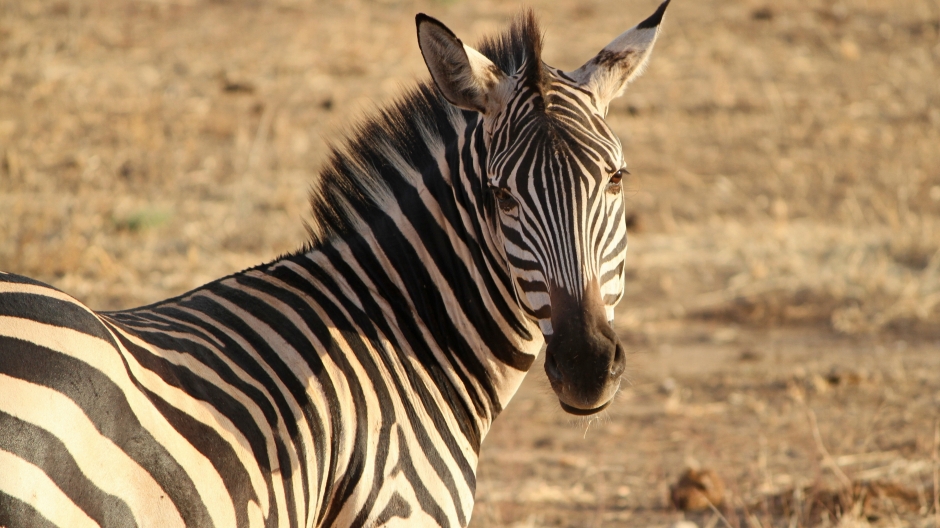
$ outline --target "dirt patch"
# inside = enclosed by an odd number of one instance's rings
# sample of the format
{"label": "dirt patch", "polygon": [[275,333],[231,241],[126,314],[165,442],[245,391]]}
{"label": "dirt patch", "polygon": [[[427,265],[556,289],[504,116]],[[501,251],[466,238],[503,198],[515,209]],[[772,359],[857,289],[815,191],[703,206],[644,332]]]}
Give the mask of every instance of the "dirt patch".
{"label": "dirt patch", "polygon": [[[691,322],[680,333],[658,332],[656,347],[640,346],[632,358],[632,381],[606,413],[591,420],[576,420],[563,414],[538,364],[484,443],[474,523],[478,526],[669,526],[683,518],[702,526],[834,526],[852,521],[859,526],[934,526],[935,429],[940,403],[940,361],[935,346],[859,340],[808,329],[736,330],[735,341],[719,343],[689,337],[721,334],[727,327]],[[683,513],[674,507],[670,488],[689,468],[707,468],[725,482],[724,504],[717,510]]]}
{"label": "dirt patch", "polygon": [[845,489],[822,489],[812,488],[788,490],[766,497],[750,506],[749,511],[766,519],[791,519],[791,523],[807,525],[822,521],[835,525],[848,519],[859,526],[888,519],[895,522],[903,517],[918,519],[926,519],[933,506],[932,499],[935,494],[932,486],[907,487],[894,483],[876,482],[857,482]]}

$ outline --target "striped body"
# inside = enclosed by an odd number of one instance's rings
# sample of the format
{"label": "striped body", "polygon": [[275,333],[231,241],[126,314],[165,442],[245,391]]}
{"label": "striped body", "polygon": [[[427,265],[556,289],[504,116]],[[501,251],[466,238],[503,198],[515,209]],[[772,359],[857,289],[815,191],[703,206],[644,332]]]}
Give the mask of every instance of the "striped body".
{"label": "striped body", "polygon": [[[622,198],[609,174],[623,165],[619,143],[601,119],[606,110],[577,77],[544,66],[529,44],[537,31],[531,19],[517,24],[507,37],[467,56],[475,69],[488,55],[511,80],[512,94],[496,114],[454,101],[424,40],[421,46],[439,89],[424,83],[363,128],[335,155],[314,186],[312,241],[299,252],[219,280],[172,299],[128,311],[96,313],[60,291],[27,278],[0,273],[0,526],[241,526],[467,526],[472,511],[476,467],[482,441],[493,420],[508,403],[546,340],[560,374],[545,368],[564,408],[579,415],[604,408],[620,384],[614,351],[622,358],[622,348],[606,324],[622,291],[622,265],[626,242]],[[544,79],[537,97],[550,103],[538,109],[553,120],[536,122],[557,132],[546,151],[542,136],[512,129],[532,111],[529,77],[534,64]],[[569,373],[564,352],[583,338],[587,355],[603,348],[601,390],[577,385],[594,374]],[[559,312],[581,326],[560,324]],[[568,153],[561,164],[551,160],[553,153]]]}
{"label": "striped body", "polygon": [[[476,215],[484,195],[463,170],[467,189],[439,186],[448,197],[430,197],[403,180],[404,193],[390,203],[377,227],[212,283],[180,297],[130,311],[96,314],[61,292],[34,282],[0,282],[0,388],[23,399],[0,397],[0,416],[17,427],[0,427],[0,454],[17,460],[22,473],[0,473],[0,511],[20,511],[32,494],[59,499],[51,511],[80,513],[99,524],[132,517],[130,510],[160,511],[152,526],[374,526],[402,517],[418,525],[464,526],[470,521],[479,445],[492,420],[509,400],[543,343],[536,325],[518,314],[508,277],[480,241],[486,236],[453,222]],[[33,435],[43,433],[36,453],[14,445]],[[120,477],[104,466],[85,468],[113,458],[122,462]],[[37,480],[33,491],[22,482],[41,472],[65,481]],[[99,513],[82,501],[98,502],[108,495],[114,496]],[[468,128],[463,112],[450,113],[456,127]],[[75,479],[60,469],[64,461],[85,478]],[[138,483],[140,493],[126,485],[109,485],[116,480]],[[56,456],[51,460],[43,446],[56,444]],[[447,170],[433,176],[438,182],[451,178]],[[418,172],[401,170],[402,178],[419,176]],[[55,520],[49,509],[39,509],[41,516]],[[0,274],[0,281],[25,280]]]}

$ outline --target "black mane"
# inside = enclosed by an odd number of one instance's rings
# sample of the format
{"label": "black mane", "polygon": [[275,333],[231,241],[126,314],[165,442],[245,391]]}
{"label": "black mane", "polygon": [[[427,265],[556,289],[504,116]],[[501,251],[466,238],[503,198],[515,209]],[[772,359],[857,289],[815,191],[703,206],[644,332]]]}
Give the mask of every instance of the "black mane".
{"label": "black mane", "polygon": [[[476,48],[480,52],[491,60],[505,73],[509,75],[524,73],[524,77],[530,85],[541,88],[546,78],[543,70],[541,57],[543,40],[541,31],[533,11],[527,10],[514,18],[508,31],[494,37],[485,37]],[[520,71],[525,67],[525,72]]]}
{"label": "black mane", "polygon": [[[461,111],[446,101],[432,81],[422,81],[394,101],[363,120],[341,141],[332,145],[329,159],[311,186],[310,195],[312,218],[306,225],[310,239],[303,251],[316,247],[332,236],[355,231],[355,217],[368,218],[372,211],[380,210],[385,200],[392,199],[392,184],[397,172],[384,153],[390,148],[407,164],[419,170],[432,157],[422,138],[422,129],[438,136],[445,145],[463,131],[453,130],[451,122],[456,113]],[[476,48],[508,75],[523,74],[526,84],[539,88],[543,85],[545,77],[541,62],[542,34],[532,11],[526,11],[514,18],[508,31],[483,39]],[[465,112],[468,122],[476,119],[474,112]]]}

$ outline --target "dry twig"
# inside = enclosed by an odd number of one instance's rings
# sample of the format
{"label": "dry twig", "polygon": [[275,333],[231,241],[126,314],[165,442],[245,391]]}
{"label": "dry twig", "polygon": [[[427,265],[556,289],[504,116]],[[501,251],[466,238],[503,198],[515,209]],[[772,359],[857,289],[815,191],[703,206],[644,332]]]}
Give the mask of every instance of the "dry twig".
{"label": "dry twig", "polygon": [[816,416],[813,410],[807,407],[807,413],[810,421],[815,442],[820,453],[823,458],[824,465],[828,466],[840,481],[844,487],[850,489],[852,485],[852,480],[846,475],[835,461],[826,448],[821,437]]}
{"label": "dry twig", "polygon": [[935,528],[940,528],[940,419],[935,422],[934,434],[933,463],[933,496],[934,518]]}

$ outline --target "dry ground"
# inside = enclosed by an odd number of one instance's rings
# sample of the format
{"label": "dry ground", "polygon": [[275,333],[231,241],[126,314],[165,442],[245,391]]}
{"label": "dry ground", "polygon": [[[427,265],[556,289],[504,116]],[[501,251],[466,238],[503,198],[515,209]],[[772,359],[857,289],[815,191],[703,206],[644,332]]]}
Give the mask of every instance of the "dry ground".
{"label": "dry ground", "polygon": [[[683,516],[667,503],[668,487],[688,464],[713,468],[729,488],[724,513],[688,514],[700,526],[824,526],[840,522],[884,526],[936,526],[934,429],[940,410],[940,1],[934,0],[765,1],[675,0],[648,72],[612,107],[609,121],[622,138],[634,177],[628,184],[635,221],[628,261],[631,281],[618,317],[619,330],[635,352],[632,384],[604,417],[588,422],[572,421],[558,409],[540,371],[534,373],[486,440],[474,526],[666,526]],[[301,246],[307,187],[327,153],[326,140],[425,72],[414,37],[413,15],[420,10],[438,16],[469,41],[500,27],[519,7],[512,1],[402,1],[0,0],[0,268],[46,280],[100,309],[129,307],[169,296]],[[653,1],[529,1],[545,22],[547,62],[571,70],[656,7]]]}

